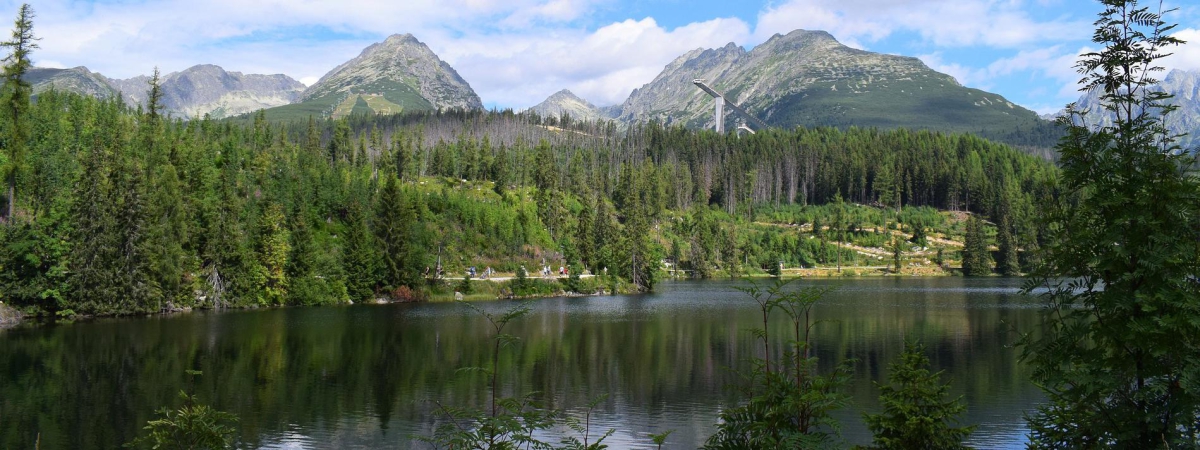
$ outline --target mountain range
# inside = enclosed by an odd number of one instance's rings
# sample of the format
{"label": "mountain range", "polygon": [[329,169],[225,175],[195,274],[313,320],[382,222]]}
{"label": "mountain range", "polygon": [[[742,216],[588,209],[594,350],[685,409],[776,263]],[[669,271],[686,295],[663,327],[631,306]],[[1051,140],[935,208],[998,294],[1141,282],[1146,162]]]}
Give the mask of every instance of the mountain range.
{"label": "mountain range", "polygon": [[[197,65],[179,72],[170,73],[160,77],[163,107],[173,116],[188,119],[202,117],[207,114],[214,118],[230,117],[255,111],[290,104],[298,100],[305,88],[303,84],[285,75],[263,75],[228,72],[216,65]],[[150,76],[142,76],[126,79],[111,79],[82,67],[67,69],[35,68],[29,71],[26,78],[33,86],[35,95],[50,89],[78,92],[105,98],[120,96],[127,104],[144,106],[148,95]]]}
{"label": "mountain range", "polygon": [[[1162,80],[1150,89],[1174,95],[1168,102],[1178,108],[1166,116],[1165,126],[1171,133],[1185,135],[1178,140],[1181,146],[1194,152],[1200,147],[1200,71],[1189,71],[1176,69],[1170,71]],[[1095,127],[1111,125],[1115,117],[1112,112],[1104,109],[1101,100],[1102,93],[1096,89],[1084,94],[1076,103],[1077,109],[1086,111],[1081,118],[1076,119],[1077,124]],[[1065,115],[1065,110],[1059,112],[1055,116]]]}
{"label": "mountain range", "polygon": [[[577,120],[613,120],[624,125],[651,120],[697,128],[713,126],[713,99],[691,83],[699,78],[767,124],[780,127],[811,126],[905,128],[971,133],[1010,144],[1044,149],[1053,146],[1062,131],[1050,121],[994,93],[962,86],[953,77],[933,70],[916,58],[869,52],[847,47],[823,31],[796,30],[785,35],[776,35],[749,51],[733,43],[719,48],[690,50],[665,66],[661,73],[618,105],[598,107],[564,89],[529,109],[543,116],[565,114]],[[284,75],[250,75],[226,71],[215,65],[200,65],[162,77],[165,109],[176,118],[229,117],[262,109],[271,120],[288,120],[315,117],[343,117],[356,113],[380,113],[457,108],[483,109],[482,101],[466,80],[429,48],[410,34],[394,35],[363,50],[358,56],[338,66],[308,87]],[[98,96],[121,96],[131,105],[145,102],[148,76],[116,81],[78,66],[71,69],[33,69],[28,76],[37,93],[53,87]],[[1196,104],[1196,78],[1170,75],[1163,85],[1191,86],[1193,94],[1187,100]],[[1183,107],[1178,121],[1194,127],[1200,111]],[[730,129],[747,120],[727,109],[725,128]]]}

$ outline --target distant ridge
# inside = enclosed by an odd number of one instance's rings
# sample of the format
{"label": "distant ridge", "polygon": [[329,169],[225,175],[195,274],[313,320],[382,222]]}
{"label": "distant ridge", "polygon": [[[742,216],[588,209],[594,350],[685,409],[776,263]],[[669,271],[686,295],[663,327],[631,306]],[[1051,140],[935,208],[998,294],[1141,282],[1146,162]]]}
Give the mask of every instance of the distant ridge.
{"label": "distant ridge", "polygon": [[[698,49],[685,53],[669,64],[653,81],[635,90],[621,106],[618,118],[625,123],[653,120],[693,127],[713,127],[712,98],[692,85],[692,79],[701,78],[767,123],[780,127],[811,126],[906,128],[972,133],[1015,145],[1051,147],[1061,133],[1056,126],[1027,109],[1012,103],[999,95],[962,86],[951,76],[934,71],[916,58],[873,53],[844,46],[825,31],[796,30],[785,35],[776,35],[749,51],[731,43],[718,49]],[[728,114],[725,129],[729,129],[741,119]]]}
{"label": "distant ridge", "polygon": [[321,117],[343,117],[355,112],[370,113],[399,113],[404,111],[460,108],[467,109],[483,109],[482,101],[470,86],[453,68],[443,61],[428,47],[410,34],[397,34],[366,48],[356,57],[336,67],[307,89],[298,103],[266,111],[268,115],[277,118],[303,118],[311,115]]}

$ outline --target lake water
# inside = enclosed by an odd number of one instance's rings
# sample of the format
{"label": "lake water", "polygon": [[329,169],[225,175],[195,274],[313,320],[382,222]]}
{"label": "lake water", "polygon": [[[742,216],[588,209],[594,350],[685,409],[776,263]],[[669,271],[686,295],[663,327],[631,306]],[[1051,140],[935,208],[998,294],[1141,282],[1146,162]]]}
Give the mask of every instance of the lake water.
{"label": "lake water", "polygon": [[[436,403],[461,406],[483,405],[488,399],[484,377],[457,370],[486,363],[490,353],[487,324],[478,314],[459,304],[413,304],[205,312],[166,317],[110,319],[65,325],[22,328],[0,332],[0,448],[32,448],[40,435],[42,448],[113,448],[135,437],[160,406],[178,407],[180,389],[192,390],[206,403],[237,415],[239,448],[429,448],[412,440],[411,435],[427,435],[437,419]],[[674,428],[668,448],[697,448],[712,431],[719,409],[739,401],[726,387],[740,380],[730,369],[748,368],[748,360],[761,352],[750,331],[761,321],[757,306],[728,282],[666,282],[650,295],[530,300],[531,313],[506,330],[522,339],[519,345],[501,352],[500,377],[507,394],[541,393],[549,406],[575,414],[594,396],[608,394],[593,413],[593,430],[615,428],[609,448],[653,448],[645,435]],[[838,285],[816,308],[815,348],[823,369],[844,358],[858,359],[850,392],[854,403],[838,414],[847,443],[867,443],[871,439],[859,416],[878,410],[876,382],[885,382],[888,364],[902,351],[904,339],[922,339],[933,363],[969,405],[963,422],[979,425],[970,442],[984,448],[1022,447],[1025,437],[1022,415],[1042,400],[1012,345],[1022,332],[1036,332],[1039,317],[1036,300],[1019,295],[1020,279],[926,278],[800,281],[795,286]],[[499,312],[515,303],[502,301],[476,304],[485,310]],[[204,371],[197,379],[184,374],[187,368]],[[783,331],[783,316],[771,326]]]}

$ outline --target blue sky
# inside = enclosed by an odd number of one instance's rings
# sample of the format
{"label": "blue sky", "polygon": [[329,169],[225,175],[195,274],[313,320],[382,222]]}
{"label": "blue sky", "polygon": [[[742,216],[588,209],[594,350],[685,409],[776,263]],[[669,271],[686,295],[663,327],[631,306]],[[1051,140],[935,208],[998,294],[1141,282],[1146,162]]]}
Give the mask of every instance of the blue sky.
{"label": "blue sky", "polygon": [[[157,65],[165,74],[206,62],[244,73],[283,73],[310,84],[337,65],[357,55],[366,46],[397,33],[412,33],[451,65],[468,81],[489,107],[524,109],[565,87],[598,106],[619,103],[634,89],[648,83],[674,58],[690,49],[719,47],[731,41],[749,49],[776,34],[798,29],[827,30],[846,45],[871,51],[919,57],[936,70],[955,76],[962,84],[994,92],[1038,112],[1052,112],[1078,97],[1072,63],[1080,52],[1089,49],[1092,25],[1100,4],[1086,0],[772,0],[768,1],[598,0],[174,0],[48,0],[31,2],[36,13],[35,32],[44,39],[34,55],[36,65],[55,67],[83,66],[116,79],[150,73]],[[1191,42],[1164,63],[1167,67],[1200,71],[1200,4],[1171,0],[1165,6],[1180,9],[1168,18],[1179,24],[1177,35]],[[20,3],[0,0],[0,12],[14,18]]]}

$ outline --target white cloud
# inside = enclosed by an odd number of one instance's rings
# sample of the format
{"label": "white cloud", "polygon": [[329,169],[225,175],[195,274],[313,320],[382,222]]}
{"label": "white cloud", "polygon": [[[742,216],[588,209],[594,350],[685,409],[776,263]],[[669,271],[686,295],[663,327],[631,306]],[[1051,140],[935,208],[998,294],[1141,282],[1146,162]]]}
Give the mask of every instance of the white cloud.
{"label": "white cloud", "polygon": [[1200,29],[1192,28],[1187,28],[1179,31],[1171,36],[1173,36],[1186,41],[1186,44],[1169,49],[1173,54],[1162,61],[1164,67],[1169,69],[1200,70]]}
{"label": "white cloud", "polygon": [[638,20],[628,20],[608,25],[590,33],[562,30],[549,38],[541,36],[512,36],[486,38],[466,37],[447,46],[446,58],[477,91],[491,93],[487,100],[519,108],[531,106],[552,93],[565,88],[598,105],[620,104],[632,90],[653,79],[670,61],[689,50],[699,47],[710,48],[745,40],[749,34],[749,26],[737,19],[715,19],[668,30],[660,26],[653,18]]}
{"label": "white cloud", "polygon": [[1080,30],[1090,26],[1090,21],[1080,20],[1053,19],[1040,21],[1030,17],[1024,2],[1017,0],[1000,1],[996,0],[789,0],[779,5],[768,8],[760,13],[754,37],[761,42],[776,33],[784,33],[799,28],[826,30],[844,42],[875,42],[902,31],[915,33],[937,46],[954,47],[977,45],[1002,48],[1013,48],[1037,42],[1050,42],[1076,37]]}
{"label": "white cloud", "polygon": [[35,66],[39,67],[50,68],[56,68],[60,69],[63,68],[67,68],[67,66],[61,62],[54,60],[39,60],[35,62]]}
{"label": "white cloud", "polygon": [[986,83],[990,78],[987,70],[968,67],[958,63],[944,61],[941,52],[937,52],[929,54],[916,56],[932,69],[952,76],[962,85],[971,87],[984,88]]}
{"label": "white cloud", "polygon": [[[157,65],[165,74],[205,62],[246,73],[284,73],[310,85],[332,68],[393,33],[412,33],[458,70],[488,104],[518,108],[531,106],[559,89],[568,88],[597,105],[620,103],[630,91],[653,79],[666,64],[689,49],[719,47],[729,42],[745,45],[762,42],[775,33],[786,33],[798,28],[826,30],[850,47],[865,48],[890,40],[915,41],[910,47],[888,51],[919,55],[932,68],[952,75],[965,85],[986,88],[999,85],[998,79],[1027,77],[1031,86],[1042,86],[1049,103],[1073,94],[1075,50],[1091,33],[1092,16],[1060,16],[1044,12],[1079,0],[767,0],[754,25],[737,18],[717,18],[668,29],[652,18],[636,18],[611,22],[594,22],[598,12],[619,9],[636,0],[260,0],[129,0],[89,3],[72,0],[38,0],[34,31],[44,39],[34,56],[40,66],[85,66],[108,76],[122,78],[149,73]],[[1192,42],[1165,62],[1172,67],[1200,69],[1200,31],[1193,26],[1177,34]],[[951,60],[946,55],[961,54],[963,48],[996,55],[994,62]],[[0,0],[0,18],[14,16],[19,2]],[[1187,5],[1180,16],[1195,17],[1200,8]]]}
{"label": "white cloud", "polygon": [[[193,2],[183,0],[83,3],[72,0],[46,0],[35,5],[35,33],[43,39],[35,57],[45,65],[73,66],[82,65],[116,79],[148,74],[155,66],[167,73],[204,63],[218,64],[228,70],[249,73],[284,73],[310,85],[332,68],[360,53],[363,48],[393,33],[412,33],[458,70],[487,103],[523,108],[566,86],[599,105],[621,102],[631,89],[647,82],[677,55],[697,47],[713,47],[748,39],[750,26],[738,19],[715,19],[666,30],[653,19],[625,20],[589,30],[582,25],[589,13],[608,6],[612,0],[349,0],[340,2],[272,0],[216,0]],[[14,15],[20,4],[10,0],[0,0],[0,15]]]}

